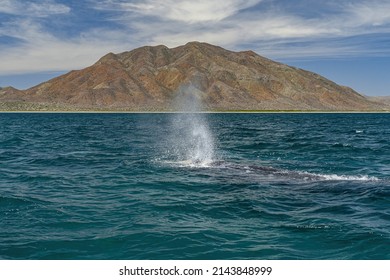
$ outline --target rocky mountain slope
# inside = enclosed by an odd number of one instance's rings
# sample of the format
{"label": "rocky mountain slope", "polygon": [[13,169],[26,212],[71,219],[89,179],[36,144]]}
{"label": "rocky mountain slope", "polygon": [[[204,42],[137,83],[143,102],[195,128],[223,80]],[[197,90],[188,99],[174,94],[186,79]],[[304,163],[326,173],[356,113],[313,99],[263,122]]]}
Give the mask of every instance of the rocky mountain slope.
{"label": "rocky mountain slope", "polygon": [[0,90],[0,109],[53,110],[130,110],[134,111],[181,110],[177,100],[187,95],[202,106],[202,110],[364,110],[383,110],[385,105],[368,99],[350,88],[338,85],[317,74],[272,61],[251,51],[234,52],[206,43],[192,42],[182,46],[170,49],[165,46],[143,47],[131,51],[118,54],[108,53],[93,65],[84,69],[70,72],[24,91],[8,88]]}
{"label": "rocky mountain slope", "polygon": [[378,103],[384,104],[390,108],[390,96],[372,96],[374,97],[370,96],[372,97],[367,97],[370,101]]}

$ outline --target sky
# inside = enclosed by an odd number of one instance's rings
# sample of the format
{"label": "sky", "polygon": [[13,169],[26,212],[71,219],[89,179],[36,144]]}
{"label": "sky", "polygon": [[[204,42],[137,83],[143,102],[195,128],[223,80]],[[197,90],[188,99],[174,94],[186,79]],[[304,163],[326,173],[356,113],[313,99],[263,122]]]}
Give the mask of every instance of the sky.
{"label": "sky", "polygon": [[390,0],[225,0],[58,0],[0,0],[0,87],[11,86],[21,89],[25,89],[72,70],[86,68],[108,52],[118,53],[146,45],[163,45],[174,47],[193,41],[207,42],[233,51],[252,50],[261,55],[277,61],[318,73],[340,84],[352,87],[361,94],[373,96],[390,95]]}

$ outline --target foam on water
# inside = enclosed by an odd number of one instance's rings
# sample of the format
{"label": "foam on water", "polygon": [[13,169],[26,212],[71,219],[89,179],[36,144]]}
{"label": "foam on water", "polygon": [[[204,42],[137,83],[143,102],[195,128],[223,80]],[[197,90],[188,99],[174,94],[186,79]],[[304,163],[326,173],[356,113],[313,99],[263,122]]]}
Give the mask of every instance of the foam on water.
{"label": "foam on water", "polygon": [[306,172],[297,172],[300,174],[304,176],[306,175],[310,178],[314,178],[318,180],[331,181],[379,181],[379,179],[375,177],[371,176],[363,175],[354,176],[350,175],[346,175],[328,174],[321,174]]}

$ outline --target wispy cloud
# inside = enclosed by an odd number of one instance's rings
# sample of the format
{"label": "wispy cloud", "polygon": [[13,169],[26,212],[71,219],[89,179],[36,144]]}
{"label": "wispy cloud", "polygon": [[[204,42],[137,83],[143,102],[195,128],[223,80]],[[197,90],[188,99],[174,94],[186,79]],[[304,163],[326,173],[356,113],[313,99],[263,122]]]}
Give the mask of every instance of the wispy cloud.
{"label": "wispy cloud", "polygon": [[4,13],[6,14],[26,16],[31,17],[46,17],[50,15],[65,14],[70,12],[70,8],[63,4],[59,4],[54,2],[50,0],[38,1],[31,1],[9,0],[0,0],[0,13]]}
{"label": "wispy cloud", "polygon": [[[191,39],[219,43],[225,45],[258,42],[266,42],[270,40],[288,39],[313,40],[320,38],[336,38],[378,32],[389,31],[390,3],[386,1],[357,1],[353,4],[333,3],[333,10],[337,10],[337,13],[320,13],[315,17],[304,17],[298,13],[284,9],[283,5],[277,5],[279,1],[272,1],[273,5],[266,5],[270,2],[256,1],[200,1],[196,2],[182,1],[164,1],[150,0],[142,2],[130,3],[117,0],[110,0],[105,2],[104,8],[121,10],[121,16],[116,19],[125,26],[132,27],[140,34],[144,34],[150,38],[152,42],[158,42],[170,45],[183,43]],[[148,17],[148,22],[143,21],[138,17]],[[245,9],[259,4],[256,9]]]}
{"label": "wispy cloud", "polygon": [[346,4],[345,7],[346,11],[350,14],[349,22],[354,24],[356,27],[363,26],[370,26],[378,28],[379,27],[384,27],[389,31],[390,17],[390,1],[377,1],[366,1],[355,3],[354,4],[350,3]]}
{"label": "wispy cloud", "polygon": [[[16,1],[0,0],[0,38],[12,38],[14,42],[16,40],[19,44],[7,44],[6,40],[0,40],[0,75],[5,75],[49,71],[64,71],[81,68],[90,65],[103,55],[111,51],[122,51],[127,48],[123,44],[124,30],[118,31],[109,29],[99,26],[94,27],[84,30],[82,27],[74,26],[68,17],[76,16],[73,13],[71,8],[51,0],[45,1]],[[53,25],[64,26],[68,28],[79,28],[80,30],[76,36],[70,37],[59,36],[58,34],[62,34],[64,30],[57,30],[51,26],[53,21]],[[4,21],[1,14],[9,15]],[[58,15],[62,15],[60,23]]]}
{"label": "wispy cloud", "polygon": [[[103,55],[111,51],[122,51],[120,39],[124,36],[122,32],[109,31],[102,29],[92,30],[86,34],[82,34],[78,37],[68,39],[58,38],[46,31],[44,27],[30,19],[25,19],[9,23],[6,27],[6,35],[19,39],[22,43],[16,47],[0,48],[0,55],[1,60],[0,69],[0,75],[18,74],[28,72],[55,71],[61,71],[81,68],[91,64]],[[5,32],[0,29],[0,35]]]}
{"label": "wispy cloud", "polygon": [[176,21],[180,21],[190,23],[195,23],[211,21],[211,22],[220,21],[239,12],[239,11],[250,7],[262,1],[263,0],[226,0],[222,1],[204,0],[196,0],[198,1],[186,0],[179,1],[173,0],[167,0],[163,1],[155,0],[148,0],[144,1],[140,1],[135,3],[119,2],[116,4],[121,6],[125,11],[141,13],[142,14]]}
{"label": "wispy cloud", "polygon": [[[176,46],[194,40],[205,41],[236,49],[242,45],[246,45],[265,55],[273,55],[278,52],[278,57],[304,56],[317,56],[352,55],[362,52],[370,53],[376,50],[359,48],[355,46],[349,46],[347,41],[338,43],[337,48],[334,44],[333,39],[345,38],[386,31],[389,27],[386,16],[390,14],[389,6],[379,0],[373,5],[369,5],[366,0],[355,5],[338,4],[332,8],[338,12],[320,14],[316,17],[304,17],[285,9],[281,6],[268,6],[259,2],[260,6],[254,10],[249,9],[242,13],[238,7],[235,13],[221,20],[217,17],[211,25],[200,20],[177,23],[180,18],[171,19],[167,13],[163,13],[147,22],[139,21],[134,18],[135,11],[131,9],[122,10],[122,17],[117,20],[126,26],[133,27],[140,36],[145,36],[149,43],[158,44],[164,43],[169,46]],[[148,9],[138,9],[136,13],[144,13],[144,16],[149,16],[156,11],[148,10],[155,6],[148,6]],[[273,44],[279,52],[272,51],[267,47]],[[280,42],[291,41],[291,46]],[[297,47],[296,42],[302,43],[307,42]],[[381,25],[377,25],[380,19]]]}

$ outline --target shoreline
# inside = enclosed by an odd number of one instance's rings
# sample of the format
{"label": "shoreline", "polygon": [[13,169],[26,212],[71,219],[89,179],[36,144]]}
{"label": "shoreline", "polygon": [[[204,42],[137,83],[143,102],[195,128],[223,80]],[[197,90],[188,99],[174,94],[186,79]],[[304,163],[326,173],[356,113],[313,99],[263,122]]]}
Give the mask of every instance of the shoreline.
{"label": "shoreline", "polygon": [[0,110],[0,114],[13,113],[31,113],[54,114],[181,114],[185,113],[208,114],[271,114],[344,114],[386,114],[390,113],[390,109],[389,111],[321,111],[287,110],[240,110],[218,111],[159,111],[115,111],[117,110],[109,111],[98,111],[90,110],[70,111],[72,110],[64,111],[28,111],[6,111]]}

